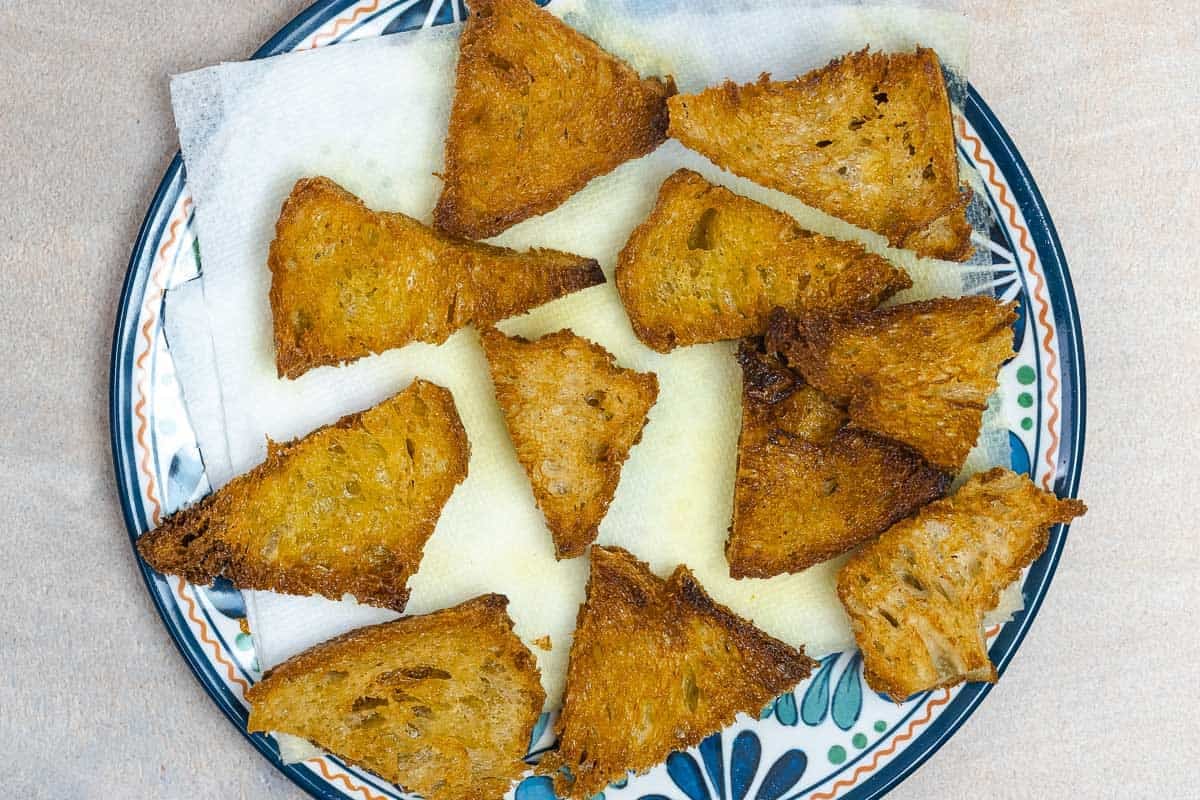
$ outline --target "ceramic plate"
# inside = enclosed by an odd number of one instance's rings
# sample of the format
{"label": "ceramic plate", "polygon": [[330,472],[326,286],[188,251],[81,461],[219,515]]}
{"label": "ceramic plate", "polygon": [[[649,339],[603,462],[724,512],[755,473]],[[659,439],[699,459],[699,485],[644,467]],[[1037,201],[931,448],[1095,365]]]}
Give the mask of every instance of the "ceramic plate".
{"label": "ceramic plate", "polygon": [[[924,694],[898,706],[872,692],[863,681],[860,655],[850,651],[826,657],[811,678],[761,711],[758,719],[747,718],[642,776],[607,788],[607,800],[824,800],[879,797],[917,767],[956,730],[986,695],[991,686],[976,684]],[[969,88],[964,117],[955,118],[961,155],[981,173],[993,221],[988,239],[977,238],[976,247],[991,252],[992,276],[977,290],[1020,301],[1021,314],[1014,327],[1016,357],[1000,372],[1014,468],[1062,496],[1076,495],[1084,435],[1084,362],[1076,304],[1060,244],[1039,192],[1011,141],[977,93]],[[176,156],[155,195],[134,247],[118,311],[111,361],[110,420],[117,485],[131,542],[168,513],[210,491],[175,378],[161,317],[164,291],[199,274],[201,266],[181,157]],[[145,581],[171,636],[212,699],[244,736],[247,711],[244,693],[259,677],[240,594],[225,582],[206,589],[155,573],[139,561]],[[323,0],[299,16],[255,53],[260,57],[460,20],[462,0]],[[367,800],[405,797],[392,786],[331,756],[284,766],[273,738],[256,733],[248,737],[263,755],[315,798]],[[1025,610],[1008,623],[988,630],[991,656],[1002,673],[1019,646],[1042,601],[1060,555],[1067,530],[1055,528],[1047,551],[1027,572],[1023,585]],[[553,800],[548,778],[527,778],[515,788],[516,800]],[[530,743],[531,760],[553,743],[545,714]]]}

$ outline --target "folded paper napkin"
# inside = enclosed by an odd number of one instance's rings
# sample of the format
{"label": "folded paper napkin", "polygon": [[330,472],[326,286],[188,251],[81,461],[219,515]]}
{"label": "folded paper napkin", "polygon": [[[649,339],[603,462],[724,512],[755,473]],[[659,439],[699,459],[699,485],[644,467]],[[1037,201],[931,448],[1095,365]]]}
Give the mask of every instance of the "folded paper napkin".
{"label": "folded paper napkin", "polygon": [[[446,26],[254,61],[226,64],[174,77],[171,90],[203,258],[203,276],[167,294],[167,336],[210,481],[216,488],[265,459],[267,437],[286,441],[391,395],[419,376],[451,389],[472,445],[468,477],[448,502],[413,580],[407,613],[427,613],[490,590],[507,594],[517,632],[528,644],[549,634],[550,651],[534,646],[551,706],[558,705],[577,608],[585,592],[587,558],[555,562],[550,537],[505,430],[475,331],[461,330],[440,347],[416,344],[338,368],[317,369],[292,382],[276,378],[265,260],[279,208],[296,178],[325,174],[378,210],[398,210],[428,222],[437,193],[459,26]],[[672,141],[655,152],[594,181],[560,208],[508,230],[492,241],[512,247],[548,246],[597,258],[610,280],[500,325],[506,332],[534,336],[566,327],[607,347],[624,366],[657,372],[661,390],[643,437],[625,465],[619,489],[600,530],[599,543],[626,546],[661,574],[686,562],[713,596],[771,633],[817,655],[851,646],[852,638],[832,586],[839,560],[772,580],[730,580],[722,549],[730,518],[740,409],[740,378],[729,343],[690,347],[662,356],[636,342],[610,278],[617,254],[633,227],[650,211],[660,181],[681,166],[793,214],[811,229],[860,239],[909,268],[918,286],[904,298],[963,293],[979,269],[924,261],[885,248],[881,238],[832,219],[791,198],[731,176]],[[679,2],[556,0],[549,9],[646,74],[672,74],[683,92],[724,80],[753,81],[764,69],[788,78],[866,44],[880,50],[933,46],[957,77],[964,73],[967,35],[963,16],[942,7],[803,4],[788,0]],[[264,669],[336,633],[394,615],[352,603],[247,591],[247,606],[258,659]],[[1007,437],[991,422],[970,464],[1007,463]]]}

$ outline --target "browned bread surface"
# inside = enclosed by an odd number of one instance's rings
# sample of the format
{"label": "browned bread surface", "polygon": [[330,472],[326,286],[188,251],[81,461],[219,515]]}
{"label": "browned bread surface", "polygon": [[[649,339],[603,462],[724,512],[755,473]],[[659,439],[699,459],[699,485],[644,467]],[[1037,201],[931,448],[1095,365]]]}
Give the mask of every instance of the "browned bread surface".
{"label": "browned bread surface", "polygon": [[518,457],[530,479],[536,501],[552,533],[557,559],[579,556],[593,540],[617,488],[622,467],[632,447],[638,443],[659,389],[655,375],[618,367],[613,356],[599,346],[565,329],[531,341],[487,329],[481,335],[496,391],[497,398]]}
{"label": "browned bread surface", "polygon": [[326,177],[298,180],[282,208],[267,260],[272,276],[270,293],[278,374],[292,379],[315,367],[338,364],[413,342],[442,343],[456,330],[470,324],[491,324],[577,290],[605,282],[603,274],[596,261],[557,251],[536,249],[524,252],[456,239],[438,232],[401,213],[371,211],[356,197]]}
{"label": "browned bread surface", "polygon": [[725,551],[733,578],[768,577],[787,572],[797,572],[844,553],[944,494],[951,477],[929,464],[912,449],[885,437],[843,426],[846,414],[817,390],[798,379],[773,356],[760,352],[753,342],[743,340],[737,356],[743,371],[743,410],[734,493],[734,513]]}
{"label": "browned bread surface", "polygon": [[841,312],[870,310],[899,290],[912,286],[907,274],[859,245],[826,237],[804,230],[788,215],[717,186],[690,170],[680,169],[662,183],[656,204],[648,219],[635,229],[619,256],[616,271],[616,285],[637,337],[650,347],[664,353],[677,346],[763,334],[772,308],[782,307],[793,313],[810,310]]}
{"label": "browned bread surface", "polygon": [[554,209],[593,178],[654,149],[666,138],[667,114],[665,99],[676,90],[672,80],[642,79],[634,70],[530,0],[474,0],[460,43],[454,96],[445,148],[444,188],[433,215],[439,230],[474,239],[489,237],[524,219]]}
{"label": "browned bread surface", "polygon": [[989,658],[983,630],[983,616],[997,605],[1001,591],[1020,576],[1020,572],[1044,551],[1052,524],[1067,523],[1087,510],[1079,500],[1062,500],[1036,487],[1025,477],[999,467],[969,479],[952,497],[928,505],[914,518],[902,521],[854,554],[838,574],[838,591],[864,659],[865,675],[870,686],[900,702],[915,693],[968,681],[995,681],[996,671]]}
{"label": "browned bread surface", "polygon": [[308,739],[313,744],[430,800],[494,800],[501,797],[526,768],[522,760],[545,699],[534,658],[515,635],[504,595],[484,595],[449,609],[359,629],[313,647],[267,673],[246,695],[252,706],[247,726],[249,732],[282,732]]}
{"label": "browned bread surface", "polygon": [[783,313],[772,316],[767,336],[768,349],[779,353],[813,385],[836,402],[847,403],[852,425],[893,438],[916,449],[929,461],[947,472],[958,472],[978,437],[988,398],[996,388],[998,368],[1013,355],[1011,326],[1015,318],[1015,303],[1002,304],[991,297],[971,296],[908,303],[839,319],[817,314],[794,319]]}
{"label": "browned bread surface", "polygon": [[197,503],[165,519],[137,541],[140,554],[159,572],[180,575],[192,583],[207,584],[221,574],[239,587],[302,595],[317,594],[337,600],[349,592],[362,603],[403,610],[409,594],[406,584],[419,565],[425,545],[449,496],[467,474],[469,444],[449,390],[418,379],[402,392],[368,410],[345,417],[288,444],[270,444],[267,460]]}
{"label": "browned bread surface", "polygon": [[591,573],[585,602],[580,610],[568,668],[565,704],[558,723],[559,748],[542,760],[537,772],[555,775],[555,791],[559,797],[585,800],[630,771],[641,772],[663,761],[670,752],[692,746],[733,721],[738,712],[755,714],[769,701],[807,677],[815,663],[802,652],[772,638],[711,599],[686,567],[679,566],[665,582],[624,549],[592,547]]}
{"label": "browned bread surface", "polygon": [[864,50],[838,58],[826,66],[789,81],[772,81],[764,74],[757,83],[738,85],[728,82],[693,95],[678,95],[669,99],[670,119],[669,135],[728,170],[766,186],[791,194],[812,206],[885,236],[893,246],[913,247],[919,254],[961,260],[971,253],[970,229],[961,213],[971,194],[960,186],[950,106],[938,58],[932,49],[917,48],[915,52],[877,53]]}

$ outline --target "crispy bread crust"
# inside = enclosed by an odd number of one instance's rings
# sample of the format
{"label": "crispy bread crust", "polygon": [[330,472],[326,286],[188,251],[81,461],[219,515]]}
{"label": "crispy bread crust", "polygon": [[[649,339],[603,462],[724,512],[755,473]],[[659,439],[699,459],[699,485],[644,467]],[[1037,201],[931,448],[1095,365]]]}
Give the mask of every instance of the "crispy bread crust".
{"label": "crispy bread crust", "polygon": [[837,587],[864,659],[865,675],[870,686],[899,702],[916,693],[969,681],[995,681],[996,673],[988,654],[982,626],[984,615],[998,604],[1000,592],[1046,549],[1050,525],[1069,522],[1087,511],[1079,500],[1063,500],[1037,488],[1025,477],[999,467],[969,479],[953,496],[926,506],[916,517],[900,522],[853,555],[839,573]]}
{"label": "crispy bread crust", "polygon": [[666,582],[654,575],[645,564],[621,548],[593,547],[587,598],[580,611],[568,669],[566,700],[558,723],[559,749],[546,756],[536,771],[554,776],[557,796],[583,800],[631,771],[641,772],[663,761],[670,752],[694,745],[708,735],[731,723],[738,712],[756,713],[767,702],[809,675],[815,663],[800,651],[770,637],[713,600],[704,591],[687,568],[680,565]]}
{"label": "crispy bread crust", "polygon": [[958,472],[977,439],[989,396],[996,390],[998,367],[1013,355],[1011,327],[1016,317],[1015,303],[1003,304],[991,297],[971,296],[909,303],[841,318],[815,314],[795,319],[784,313],[773,315],[766,338],[769,350],[779,353],[813,385],[836,402],[847,403],[852,425],[901,441],[917,450],[930,462],[948,472]]}
{"label": "crispy bread crust", "polygon": [[680,169],[663,182],[652,214],[634,230],[618,258],[615,281],[637,338],[656,351],[667,352],[676,347],[764,333],[771,310],[780,306],[794,313],[816,310],[851,312],[872,309],[896,292],[912,286],[909,275],[858,244],[829,238],[804,230],[790,216],[710,183],[693,171]]}
{"label": "crispy bread crust", "polygon": [[464,325],[493,323],[572,292],[605,282],[597,261],[558,251],[538,249],[522,252],[453,238],[435,231],[402,213],[372,211],[358,198],[329,179],[320,177],[298,180],[282,208],[267,260],[272,276],[270,294],[278,374],[292,379],[315,367],[334,365],[417,341],[439,344]]}
{"label": "crispy bread crust", "polygon": [[522,760],[545,700],[535,660],[514,633],[505,596],[490,593],[445,610],[357,629],[311,648],[268,672],[246,695],[252,706],[247,728],[251,732],[277,731],[300,736],[348,761],[433,800],[491,800],[502,795],[526,768]]}
{"label": "crispy bread crust", "polygon": [[552,533],[557,559],[579,556],[593,540],[617,488],[622,467],[632,447],[638,443],[658,393],[657,376],[617,366],[614,357],[598,345],[563,329],[533,341],[507,336],[494,329],[485,329],[481,335],[499,403],[518,458],[530,479],[536,501]]}
{"label": "crispy bread crust", "polygon": [[842,56],[826,66],[789,81],[772,81],[765,73],[757,83],[738,85],[728,82],[693,95],[671,97],[669,135],[728,170],[759,183],[793,195],[812,206],[885,236],[891,245],[912,247],[921,255],[961,259],[971,252],[969,227],[960,213],[971,193],[960,185],[950,105],[938,58],[932,50],[919,47],[913,53],[873,53],[866,49]]}
{"label": "crispy bread crust", "polygon": [[461,37],[454,98],[445,147],[444,188],[433,215],[437,229],[472,239],[491,237],[521,220],[552,210],[594,178],[655,149],[665,139],[668,117],[665,99],[676,91],[672,79],[641,79],[633,69],[529,0],[475,0]]}
{"label": "crispy bread crust", "polygon": [[753,341],[743,340],[737,356],[743,371],[743,411],[734,494],[734,511],[726,552],[732,578],[765,577],[800,571],[841,554],[881,532],[930,501],[943,496],[951,476],[929,465],[916,451],[891,439],[844,426],[846,414],[812,386],[808,386],[772,355],[761,353]]}
{"label": "crispy bread crust", "polygon": [[363,603],[402,611],[408,598],[407,581],[418,568],[425,545],[450,494],[467,474],[469,443],[449,390],[419,379],[403,391],[371,409],[347,416],[288,444],[271,444],[266,461],[187,509],[170,516],[138,540],[138,551],[153,568],[203,586],[222,574],[238,587],[302,595],[317,594],[337,600],[349,592]]}

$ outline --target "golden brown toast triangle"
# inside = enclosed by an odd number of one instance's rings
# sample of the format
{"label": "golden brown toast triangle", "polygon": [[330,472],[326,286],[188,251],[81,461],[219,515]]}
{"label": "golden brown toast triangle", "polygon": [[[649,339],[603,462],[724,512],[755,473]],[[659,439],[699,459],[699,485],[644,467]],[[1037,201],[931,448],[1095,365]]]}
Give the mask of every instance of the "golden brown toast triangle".
{"label": "golden brown toast triangle", "polygon": [[341,363],[414,342],[442,343],[457,329],[470,324],[490,324],[578,290],[605,282],[597,261],[548,249],[523,252],[448,237],[401,213],[371,211],[355,196],[325,177],[298,180],[282,209],[267,261],[272,274],[271,296],[278,375],[292,379],[315,367]]}
{"label": "golden brown toast triangle", "polygon": [[737,712],[756,713],[768,702],[809,675],[814,664],[803,652],[771,638],[709,597],[686,567],[680,565],[665,582],[624,549],[594,546],[591,550],[591,570],[586,599],[580,610],[570,656],[564,706],[556,727],[560,745],[539,764],[538,773],[555,775],[556,796],[584,800],[630,771],[641,772],[663,761],[673,751],[687,748],[734,721]]}
{"label": "golden brown toast triangle", "polygon": [[733,578],[764,578],[787,572],[796,572],[844,553],[944,494],[951,476],[931,466],[911,448],[870,432],[844,427],[845,413],[750,340],[742,341],[737,358],[743,369],[743,406],[732,523],[725,551]]}
{"label": "golden brown toast triangle", "polygon": [[756,84],[736,85],[730,82],[694,94],[671,97],[669,135],[728,170],[766,186],[791,194],[812,206],[885,236],[892,246],[912,248],[922,255],[961,260],[971,254],[970,231],[964,213],[971,191],[960,186],[951,111],[940,63],[933,50],[918,47],[914,53],[873,53],[866,49],[848,54],[791,81],[772,81],[765,73]]}
{"label": "golden brown toast triangle", "polygon": [[1046,549],[1049,527],[1056,523],[1067,523],[1087,510],[1079,500],[1062,500],[1036,487],[1026,477],[998,468],[972,477],[953,496],[926,506],[917,516],[900,522],[853,555],[838,574],[838,591],[864,659],[865,675],[870,686],[900,702],[915,693],[968,681],[996,681],[996,671],[989,658],[983,630],[983,616],[997,606],[1000,592]]}
{"label": "golden brown toast triangle", "polygon": [[545,699],[534,658],[514,634],[505,596],[490,593],[449,609],[358,629],[307,650],[267,673],[246,695],[252,706],[247,726],[249,732],[281,732],[297,736],[430,800],[493,800],[501,797],[526,768],[522,760]]}
{"label": "golden brown toast triangle", "polygon": [[137,541],[139,553],[158,572],[180,575],[190,582],[205,585],[221,574],[238,587],[302,595],[317,594],[337,600],[348,592],[360,602],[402,611],[408,598],[407,580],[417,569],[426,543],[449,496],[467,474],[469,444],[449,390],[418,379],[403,391],[368,410],[350,415],[290,443],[270,446],[267,460],[197,503],[169,517]]}
{"label": "golden brown toast triangle", "polygon": [[596,537],[599,525],[615,493],[623,465],[632,447],[638,443],[659,389],[655,375],[618,367],[613,356],[601,347],[564,329],[532,341],[505,335],[494,329],[483,330],[482,339],[500,406],[519,460],[531,480],[535,499],[552,533],[557,559],[579,556]]}
{"label": "golden brown toast triangle", "polygon": [[697,173],[682,168],[662,183],[656,204],[648,219],[635,229],[618,257],[616,285],[637,337],[654,350],[666,352],[677,346],[763,334],[772,308],[782,307],[793,313],[812,310],[840,312],[870,310],[899,290],[912,286],[907,274],[860,245],[829,238],[802,229],[790,216],[710,183]]}
{"label": "golden brown toast triangle", "polygon": [[666,98],[675,91],[673,80],[642,79],[634,70],[530,0],[474,0],[461,38],[454,97],[445,147],[444,188],[434,212],[435,226],[444,231],[475,240],[492,236],[522,220],[552,210],[594,178],[654,149],[666,138],[667,117]]}
{"label": "golden brown toast triangle", "polygon": [[1013,355],[1011,327],[1015,318],[1015,305],[979,295],[914,302],[838,319],[823,314],[794,318],[782,313],[773,316],[766,336],[768,349],[780,354],[814,386],[836,402],[847,403],[852,425],[878,433],[913,447],[935,466],[952,473],[958,471],[977,440],[988,398],[997,387],[997,372],[1002,363]]}

